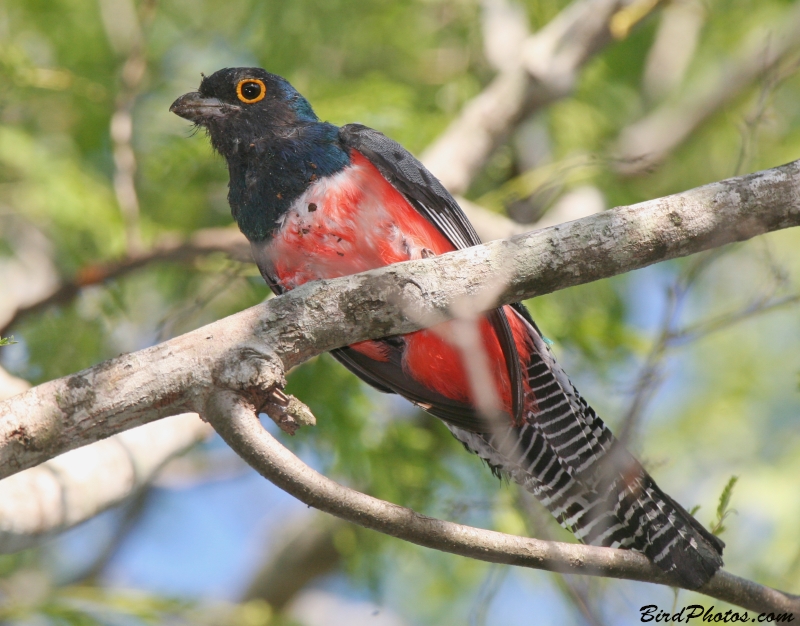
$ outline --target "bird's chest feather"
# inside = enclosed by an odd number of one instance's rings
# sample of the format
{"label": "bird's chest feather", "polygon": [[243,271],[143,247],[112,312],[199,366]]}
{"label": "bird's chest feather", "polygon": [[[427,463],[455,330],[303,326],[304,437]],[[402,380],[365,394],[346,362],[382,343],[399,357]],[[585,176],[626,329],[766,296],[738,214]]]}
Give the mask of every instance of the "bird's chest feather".
{"label": "bird's chest feather", "polygon": [[338,173],[314,181],[278,221],[279,227],[267,240],[253,244],[253,253],[258,264],[272,269],[272,274],[285,289],[292,289],[311,280],[344,276],[394,263],[451,251],[455,248],[434,226],[418,213],[398,191],[357,151],[352,152],[350,165]]}

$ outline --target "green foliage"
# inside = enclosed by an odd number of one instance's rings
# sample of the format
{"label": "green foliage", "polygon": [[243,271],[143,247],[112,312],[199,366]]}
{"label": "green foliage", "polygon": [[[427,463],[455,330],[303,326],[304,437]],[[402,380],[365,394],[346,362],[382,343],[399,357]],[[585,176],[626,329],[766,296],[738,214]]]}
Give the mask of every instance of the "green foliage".
{"label": "green foliage", "polygon": [[14,337],[12,336],[7,338],[1,337],[0,338],[0,346],[12,345],[18,342],[14,341]]}
{"label": "green foliage", "polygon": [[[30,578],[10,582],[13,584],[28,584],[28,596],[23,598],[13,597],[0,606],[0,623],[11,626],[35,623],[50,626],[103,626],[122,623],[134,626],[155,626],[167,623],[179,626],[294,626],[286,621],[274,618],[273,611],[266,602],[255,600],[239,604],[190,602],[137,592],[115,592],[92,587],[69,586],[53,590],[45,595],[47,581]],[[33,572],[22,573],[33,576]]]}
{"label": "green foliage", "polygon": [[628,358],[644,344],[639,332],[626,324],[626,318],[630,315],[629,302],[625,294],[626,280],[622,278],[584,285],[560,291],[547,297],[525,302],[549,339],[559,346],[580,351],[583,356],[590,360],[590,367],[601,373]]}

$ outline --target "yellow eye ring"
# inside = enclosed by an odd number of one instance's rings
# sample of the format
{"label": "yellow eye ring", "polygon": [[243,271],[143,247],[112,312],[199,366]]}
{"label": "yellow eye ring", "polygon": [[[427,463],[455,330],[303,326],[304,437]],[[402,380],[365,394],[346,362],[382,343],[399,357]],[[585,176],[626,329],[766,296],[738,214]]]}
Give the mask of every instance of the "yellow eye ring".
{"label": "yellow eye ring", "polygon": [[264,83],[261,79],[248,78],[242,80],[237,84],[236,91],[238,99],[244,103],[251,104],[256,103],[262,100],[266,94],[266,87]]}

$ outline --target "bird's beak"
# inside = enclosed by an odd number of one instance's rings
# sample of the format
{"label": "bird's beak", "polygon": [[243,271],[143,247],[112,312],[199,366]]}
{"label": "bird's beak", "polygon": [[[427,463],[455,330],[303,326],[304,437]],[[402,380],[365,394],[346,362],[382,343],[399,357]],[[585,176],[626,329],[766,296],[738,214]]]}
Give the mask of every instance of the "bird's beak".
{"label": "bird's beak", "polygon": [[239,110],[239,107],[225,103],[216,98],[205,97],[198,92],[190,92],[179,97],[170,107],[170,111],[181,117],[198,124],[205,124],[214,118],[223,117],[229,112],[235,110]]}

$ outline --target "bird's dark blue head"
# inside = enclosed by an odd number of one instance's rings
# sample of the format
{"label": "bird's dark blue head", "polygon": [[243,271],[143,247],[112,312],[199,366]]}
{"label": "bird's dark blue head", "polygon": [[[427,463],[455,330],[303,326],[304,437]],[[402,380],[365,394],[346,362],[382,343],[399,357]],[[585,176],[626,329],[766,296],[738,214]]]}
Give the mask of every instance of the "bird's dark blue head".
{"label": "bird's dark blue head", "polygon": [[307,100],[283,78],[259,68],[226,68],[202,79],[199,90],[183,95],[172,104],[171,111],[207,130],[213,147],[227,159],[230,176],[229,200],[234,217],[245,235],[252,241],[264,240],[274,229],[277,221],[315,179],[336,173],[349,163],[349,153],[339,140],[337,127],[319,120]]}

